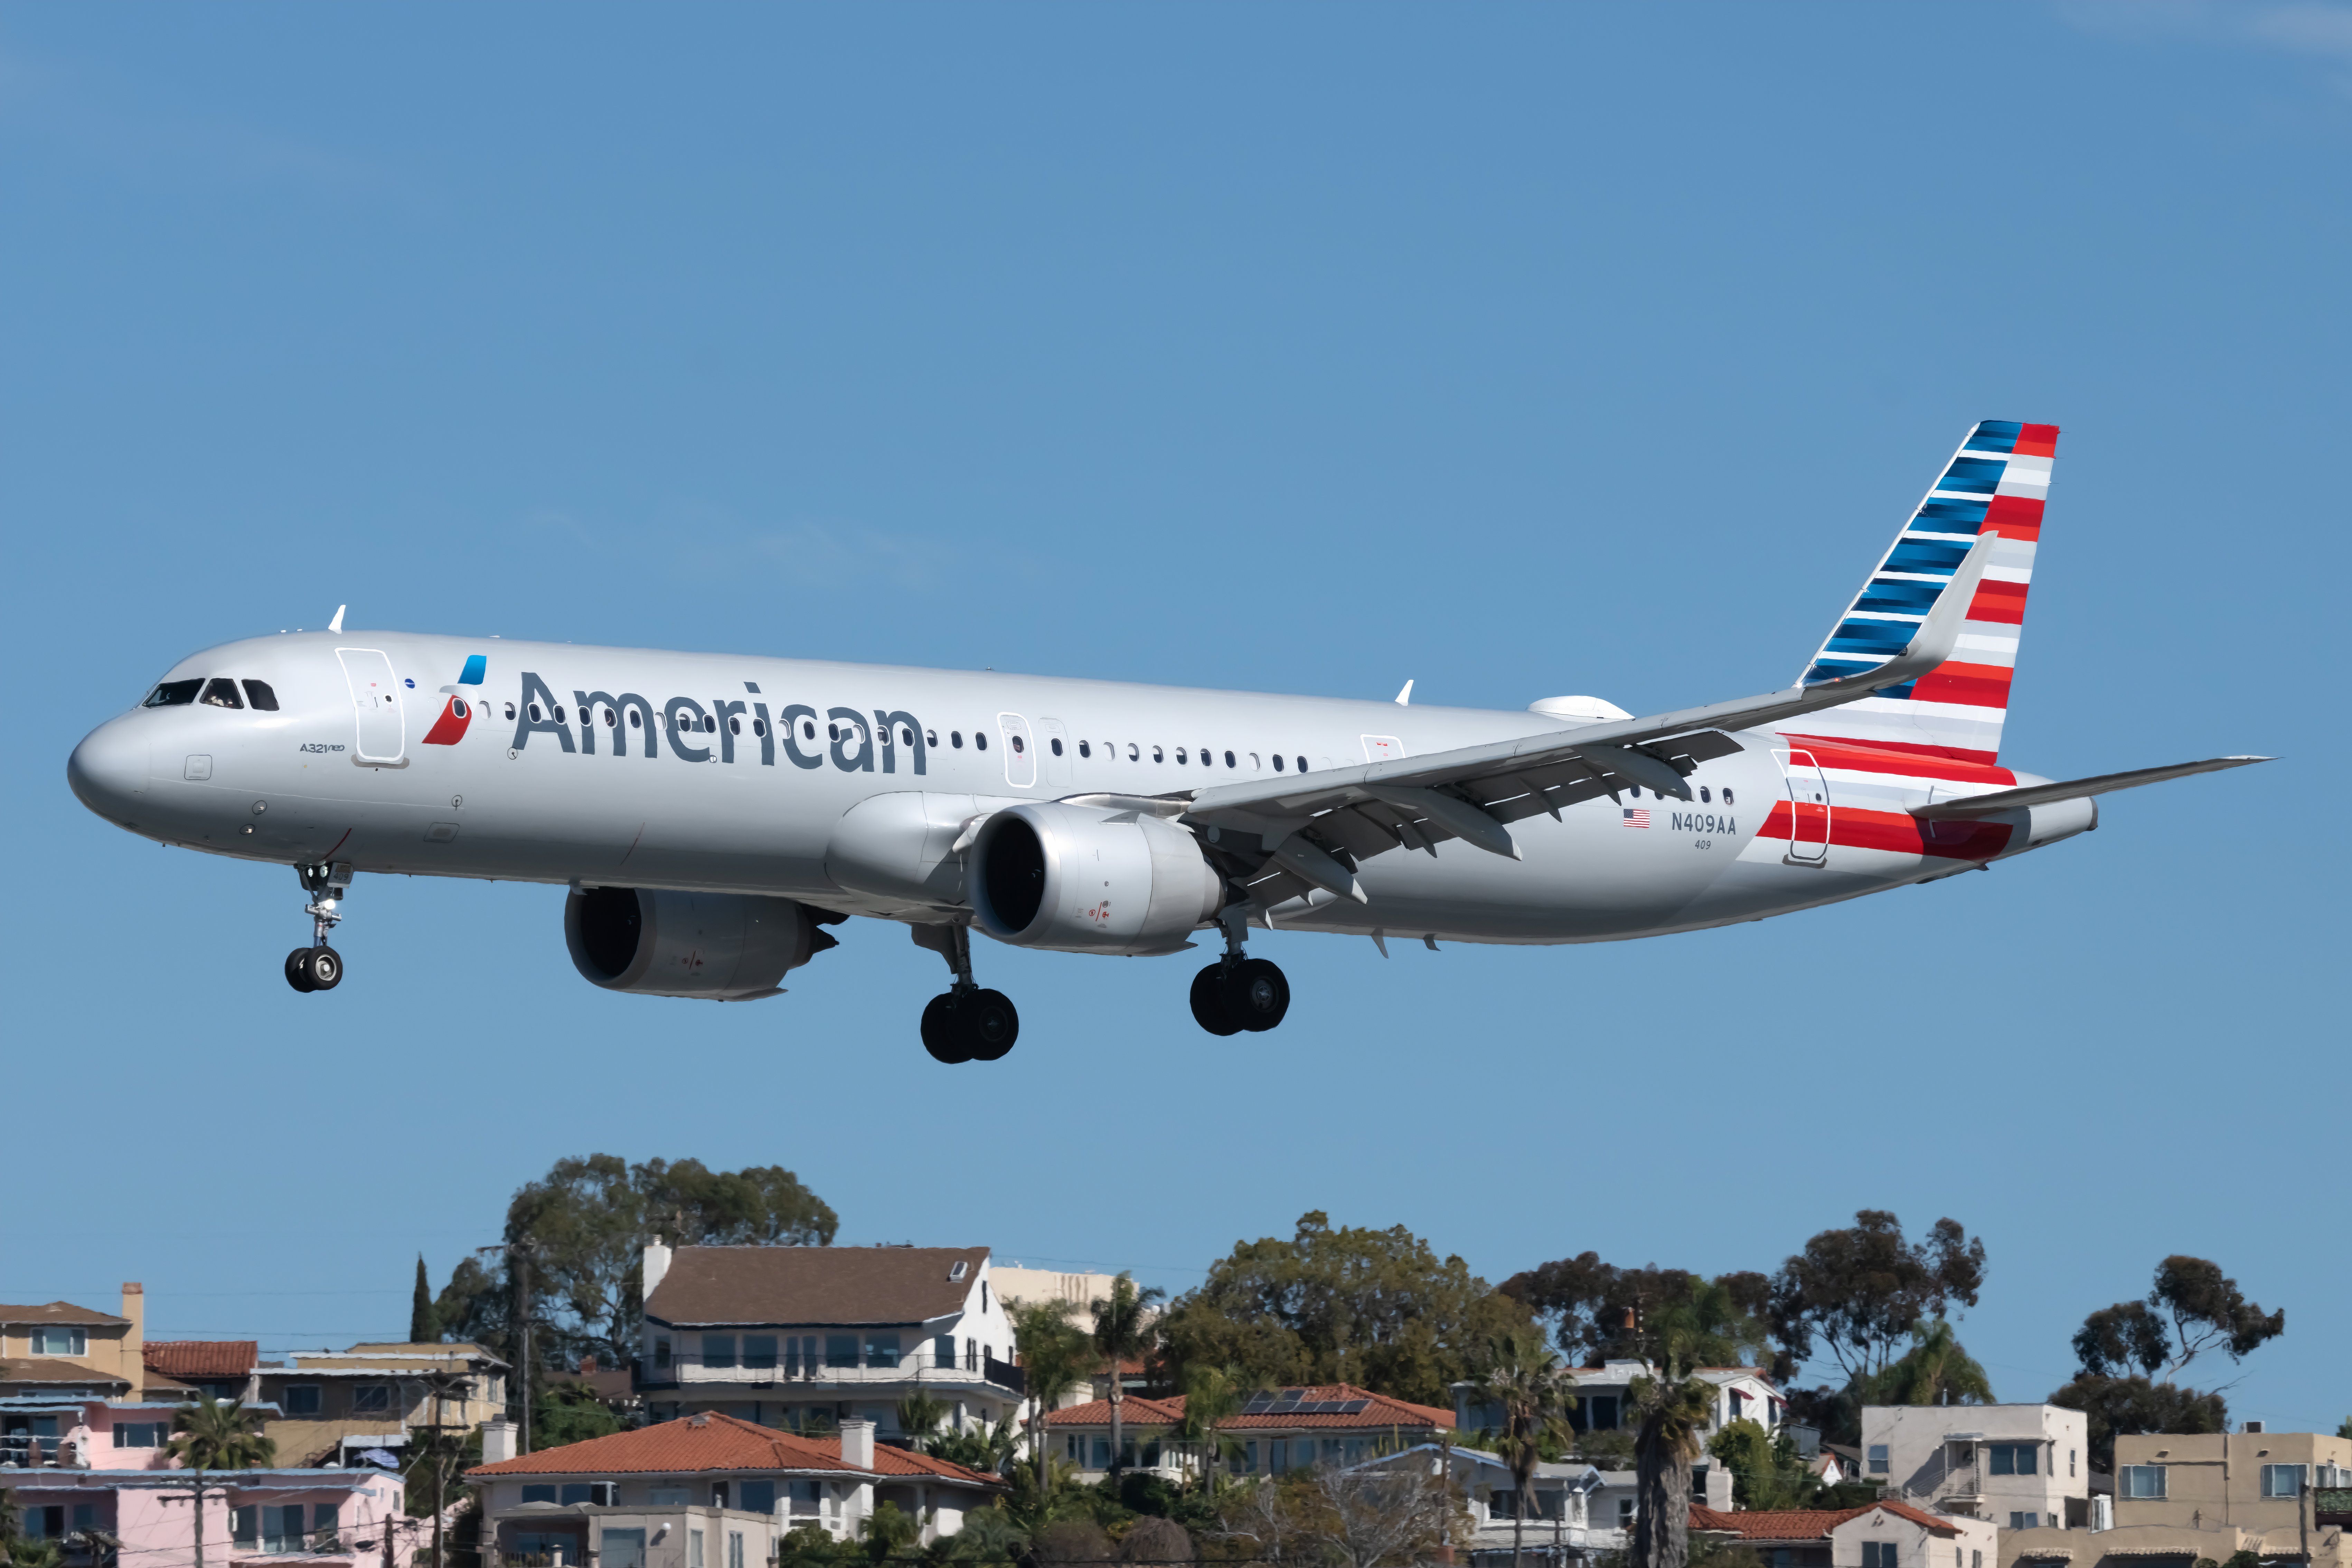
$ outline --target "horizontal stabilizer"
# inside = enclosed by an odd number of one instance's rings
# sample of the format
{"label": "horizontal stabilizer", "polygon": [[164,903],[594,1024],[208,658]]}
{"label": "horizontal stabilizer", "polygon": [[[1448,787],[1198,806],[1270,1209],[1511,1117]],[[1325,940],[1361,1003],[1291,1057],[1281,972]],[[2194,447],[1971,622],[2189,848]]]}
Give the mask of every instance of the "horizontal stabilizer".
{"label": "horizontal stabilizer", "polygon": [[1913,807],[1910,814],[1918,819],[1932,820],[1972,818],[2020,808],[2098,795],[2178,778],[2274,760],[2264,756],[2231,756],[2159,767],[2020,787]]}

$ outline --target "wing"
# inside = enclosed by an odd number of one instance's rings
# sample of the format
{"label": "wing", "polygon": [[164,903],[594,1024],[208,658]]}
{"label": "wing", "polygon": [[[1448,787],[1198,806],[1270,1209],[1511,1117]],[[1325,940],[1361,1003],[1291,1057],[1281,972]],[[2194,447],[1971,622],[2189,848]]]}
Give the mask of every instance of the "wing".
{"label": "wing", "polygon": [[2269,757],[2246,755],[2223,757],[2166,766],[2013,788],[1913,807],[1910,815],[1925,820],[1965,819],[2018,808],[2096,795],[2178,778],[2274,760]]}
{"label": "wing", "polygon": [[1454,837],[1516,859],[1507,824],[1638,784],[1690,800],[1685,776],[1701,763],[1741,749],[1727,731],[1756,728],[1852,701],[1933,670],[1949,657],[1998,532],[1981,534],[1906,648],[1876,668],[1759,696],[1397,760],[1199,790],[1181,815],[1265,909],[1317,887],[1368,902],[1354,875],[1359,861],[1398,847],[1435,854],[1436,844]]}

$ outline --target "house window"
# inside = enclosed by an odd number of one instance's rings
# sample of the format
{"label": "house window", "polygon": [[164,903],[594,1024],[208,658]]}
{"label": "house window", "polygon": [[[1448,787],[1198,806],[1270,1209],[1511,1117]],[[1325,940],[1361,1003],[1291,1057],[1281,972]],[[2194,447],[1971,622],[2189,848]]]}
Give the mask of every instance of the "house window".
{"label": "house window", "polygon": [[957,1365],[958,1355],[956,1338],[953,1334],[941,1334],[935,1338],[933,1346],[935,1365],[941,1369],[953,1370]]}
{"label": "house window", "polygon": [[704,1547],[704,1531],[698,1529],[688,1531],[688,1568],[706,1568]]}
{"label": "house window", "polygon": [[835,1334],[825,1336],[825,1364],[829,1367],[855,1367],[859,1364],[857,1338],[855,1334],[848,1335]]}
{"label": "house window", "polygon": [[778,1365],[778,1343],[774,1335],[746,1335],[743,1341],[742,1364],[748,1369],[772,1370]]}
{"label": "house window", "polygon": [[873,1333],[868,1336],[866,1352],[867,1365],[877,1368],[897,1368],[900,1359],[900,1335],[894,1333],[887,1334]]}
{"label": "house window", "polygon": [[1890,1542],[1865,1541],[1862,1543],[1863,1558],[1863,1568],[1897,1568],[1896,1544]]}
{"label": "house window", "polygon": [[2261,1466],[2261,1495],[2265,1498],[2295,1498],[2300,1496],[2307,1472],[2307,1466],[2279,1464]]}
{"label": "house window", "polygon": [[776,1504],[776,1483],[772,1480],[744,1480],[740,1485],[740,1497],[739,1506],[743,1510],[760,1514],[773,1514]]}
{"label": "house window", "polygon": [[40,1327],[33,1330],[30,1336],[33,1354],[79,1357],[87,1354],[87,1331],[81,1328]]}
{"label": "house window", "polygon": [[1107,1470],[1110,1468],[1111,1453],[1108,1437],[1097,1437],[1092,1440],[1092,1460],[1089,1468],[1098,1470]]}
{"label": "house window", "polygon": [[2127,1500],[2163,1500],[2167,1496],[2166,1467],[2148,1465],[2128,1465],[2123,1467],[2120,1478],[2123,1497]]}
{"label": "house window", "polygon": [[1596,1430],[1614,1430],[1619,1425],[1619,1397],[1614,1395],[1593,1395],[1585,1402],[1588,1408],[1591,1428]]}
{"label": "house window", "polygon": [[658,1369],[667,1369],[672,1365],[671,1341],[667,1337],[659,1337],[655,1340],[654,1353],[654,1364]]}
{"label": "house window", "polygon": [[1707,1494],[1706,1487],[1708,1466],[1702,1464],[1694,1464],[1691,1469],[1691,1500],[1705,1506]]}
{"label": "house window", "polygon": [[730,1531],[727,1535],[727,1568],[745,1568],[744,1555],[744,1538],[742,1532]]}
{"label": "house window", "polygon": [[526,1504],[537,1502],[554,1503],[558,1500],[558,1489],[553,1483],[544,1484],[525,1484],[521,1489],[521,1501]]}
{"label": "house window", "polygon": [[1890,1466],[1889,1446],[1882,1444],[1868,1446],[1866,1456],[1867,1473],[1874,1475],[1885,1475],[1889,1473]]}
{"label": "house window", "polygon": [[392,1407],[392,1390],[389,1384],[357,1384],[352,1388],[352,1409],[354,1415],[389,1413]]}
{"label": "house window", "polygon": [[1244,1474],[1256,1474],[1259,1467],[1259,1444],[1255,1441],[1249,1441],[1244,1445],[1243,1468]]}
{"label": "house window", "polygon": [[701,1336],[702,1358],[704,1366],[713,1368],[732,1368],[736,1363],[736,1343],[734,1335],[707,1333]]}
{"label": "house window", "polygon": [[683,1506],[688,1501],[688,1488],[681,1484],[655,1484],[648,1488],[648,1504],[653,1507]]}
{"label": "house window", "polygon": [[113,1427],[113,1446],[117,1447],[131,1447],[150,1448],[163,1446],[166,1426],[160,1423],[120,1423]]}
{"label": "house window", "polygon": [[1993,1444],[1989,1446],[1990,1458],[1990,1473],[1997,1476],[2036,1474],[2037,1445],[2026,1444]]}
{"label": "house window", "polygon": [[251,1549],[257,1543],[259,1508],[254,1505],[245,1505],[231,1509],[232,1544]]}
{"label": "house window", "polygon": [[2034,1512],[2024,1512],[2013,1511],[2010,1517],[2010,1527],[2014,1530],[2034,1529],[2039,1527],[2039,1515]]}
{"label": "house window", "polygon": [[320,1385],[286,1385],[281,1392],[285,1413],[289,1417],[306,1416],[317,1416],[320,1411],[321,1391]]}
{"label": "house window", "polygon": [[712,1483],[710,1491],[709,1505],[714,1508],[724,1510],[729,1506],[729,1496],[728,1484],[724,1481],[717,1481]]}
{"label": "house window", "polygon": [[262,1505],[260,1509],[261,1550],[264,1554],[294,1554],[302,1552],[308,1544],[305,1530],[305,1504]]}
{"label": "house window", "polygon": [[1635,1521],[1635,1500],[1630,1497],[1618,1500],[1618,1524],[1621,1529],[1630,1528]]}

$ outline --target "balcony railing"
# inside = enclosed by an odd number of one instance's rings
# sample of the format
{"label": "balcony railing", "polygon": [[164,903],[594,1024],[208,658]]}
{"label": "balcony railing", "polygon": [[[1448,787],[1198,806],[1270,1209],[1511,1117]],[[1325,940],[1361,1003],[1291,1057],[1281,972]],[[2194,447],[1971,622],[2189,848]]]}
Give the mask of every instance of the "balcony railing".
{"label": "balcony railing", "polygon": [[19,1433],[0,1436],[0,1463],[25,1468],[57,1465],[58,1459],[59,1445],[67,1440],[59,1436],[36,1436]]}
{"label": "balcony railing", "polygon": [[679,1355],[667,1367],[656,1365],[643,1370],[637,1384],[641,1389],[664,1389],[707,1384],[761,1386],[793,1384],[866,1385],[919,1381],[948,1385],[986,1384],[1011,1390],[1016,1394],[1025,1392],[1025,1377],[1019,1366],[989,1354],[974,1358],[940,1356],[928,1351],[907,1354],[895,1363],[863,1362],[836,1364],[817,1357],[783,1357],[750,1363],[740,1358],[713,1365],[696,1354]]}

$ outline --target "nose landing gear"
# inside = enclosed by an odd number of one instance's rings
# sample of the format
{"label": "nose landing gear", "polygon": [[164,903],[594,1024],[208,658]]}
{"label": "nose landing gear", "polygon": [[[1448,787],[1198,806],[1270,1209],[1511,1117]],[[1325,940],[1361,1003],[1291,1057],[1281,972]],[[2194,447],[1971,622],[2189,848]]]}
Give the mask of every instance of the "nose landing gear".
{"label": "nose landing gear", "polygon": [[1245,926],[1240,919],[1224,921],[1227,949],[1223,959],[1200,970],[1191,986],[1190,1004],[1194,1018],[1206,1032],[1222,1037],[1244,1031],[1262,1032],[1275,1028],[1286,1016],[1291,995],[1285,974],[1273,962],[1245,957],[1244,951]]}
{"label": "nose landing gear", "polygon": [[301,994],[333,989],[344,975],[340,953],[327,943],[330,933],[340,921],[339,902],[352,882],[352,869],[348,861],[295,867],[303,888],[311,899],[305,910],[314,921],[314,945],[291,951],[285,961],[284,973],[289,985]]}
{"label": "nose landing gear", "polygon": [[935,1059],[947,1064],[1002,1059],[1017,1041],[1020,1022],[1013,1003],[1000,991],[977,986],[972,974],[969,928],[961,925],[929,926],[909,927],[916,943],[941,953],[955,977],[950,990],[931,999],[922,1013],[920,1030],[925,1048]]}

